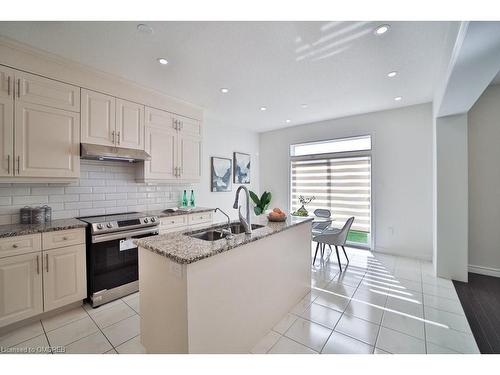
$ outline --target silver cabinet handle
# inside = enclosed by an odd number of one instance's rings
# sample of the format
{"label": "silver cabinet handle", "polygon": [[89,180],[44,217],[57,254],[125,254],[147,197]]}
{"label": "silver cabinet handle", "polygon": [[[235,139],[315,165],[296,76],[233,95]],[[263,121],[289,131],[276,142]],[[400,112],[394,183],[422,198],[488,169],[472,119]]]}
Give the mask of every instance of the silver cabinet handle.
{"label": "silver cabinet handle", "polygon": [[17,84],[18,88],[17,86],[17,90],[18,98],[20,98],[21,94],[21,89],[20,91],[21,84],[21,80],[19,77]]}
{"label": "silver cabinet handle", "polygon": [[19,176],[20,172],[20,156],[18,156],[17,159],[17,173]]}
{"label": "silver cabinet handle", "polygon": [[177,177],[178,175],[178,167],[174,167],[174,176]]}
{"label": "silver cabinet handle", "polygon": [[180,125],[179,123],[180,127],[180,130],[184,129],[183,128],[183,121],[179,121]]}
{"label": "silver cabinet handle", "polygon": [[181,167],[179,167],[179,177],[181,177],[183,173],[183,168]]}
{"label": "silver cabinet handle", "polygon": [[7,155],[8,169],[7,167],[8,171],[8,174],[10,174],[10,155],[11,154]]}
{"label": "silver cabinet handle", "polygon": [[112,131],[112,142],[114,145],[115,141],[115,131]]}
{"label": "silver cabinet handle", "polygon": [[18,248],[18,245],[17,244],[13,244],[12,247],[14,248]]}
{"label": "silver cabinet handle", "polygon": [[9,75],[7,78],[8,88],[7,86],[8,90],[7,90],[8,92],[8,96],[10,96],[10,88],[11,78]]}
{"label": "silver cabinet handle", "polygon": [[50,255],[46,254],[46,271],[48,274],[49,270],[49,256]]}
{"label": "silver cabinet handle", "polygon": [[172,119],[172,127],[177,130],[177,121],[176,119]]}
{"label": "silver cabinet handle", "polygon": [[37,274],[41,273],[40,272],[39,263],[39,255],[37,255],[36,258],[36,264]]}
{"label": "silver cabinet handle", "polygon": [[64,241],[68,241],[66,240],[70,239],[66,236],[64,236],[63,239]]}
{"label": "silver cabinet handle", "polygon": [[118,131],[117,134],[117,144],[120,144],[120,131]]}

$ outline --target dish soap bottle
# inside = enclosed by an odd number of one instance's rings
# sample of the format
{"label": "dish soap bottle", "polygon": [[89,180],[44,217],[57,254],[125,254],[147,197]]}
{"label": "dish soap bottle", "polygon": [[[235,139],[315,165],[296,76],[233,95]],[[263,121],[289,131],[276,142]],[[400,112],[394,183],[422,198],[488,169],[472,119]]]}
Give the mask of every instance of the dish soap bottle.
{"label": "dish soap bottle", "polygon": [[188,205],[187,197],[187,193],[186,190],[184,190],[182,200],[182,207],[187,207]]}
{"label": "dish soap bottle", "polygon": [[193,209],[195,206],[195,197],[194,192],[195,191],[191,190],[190,203],[190,205]]}

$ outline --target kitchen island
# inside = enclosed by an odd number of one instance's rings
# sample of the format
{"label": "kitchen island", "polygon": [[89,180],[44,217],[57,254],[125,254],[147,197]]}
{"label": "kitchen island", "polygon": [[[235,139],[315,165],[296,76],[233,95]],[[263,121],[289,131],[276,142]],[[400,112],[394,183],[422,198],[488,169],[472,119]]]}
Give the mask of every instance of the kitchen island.
{"label": "kitchen island", "polygon": [[[213,237],[224,225],[216,225],[193,232],[178,232],[137,240],[139,251],[139,280],[141,315],[141,340],[148,353],[248,353],[256,342],[274,326],[310,289],[310,273],[311,219],[289,217],[285,223],[268,222],[265,218],[254,224],[255,228],[251,234],[236,234],[230,239]],[[233,223],[233,228],[238,228],[238,223]]]}

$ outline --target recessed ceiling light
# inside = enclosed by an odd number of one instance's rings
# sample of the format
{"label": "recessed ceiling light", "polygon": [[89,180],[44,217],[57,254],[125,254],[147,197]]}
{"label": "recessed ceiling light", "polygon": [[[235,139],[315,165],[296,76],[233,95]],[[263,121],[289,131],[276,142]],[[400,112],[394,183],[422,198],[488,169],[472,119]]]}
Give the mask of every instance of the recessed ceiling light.
{"label": "recessed ceiling light", "polygon": [[402,99],[402,97],[400,96],[398,96],[393,99],[396,101],[401,101]]}
{"label": "recessed ceiling light", "polygon": [[137,26],[137,30],[142,33],[149,34],[153,34],[153,28],[149,26],[146,24],[138,24]]}
{"label": "recessed ceiling light", "polygon": [[386,75],[390,78],[396,77],[397,74],[399,74],[395,71],[392,71],[390,72]]}
{"label": "recessed ceiling light", "polygon": [[382,35],[386,33],[390,29],[390,25],[385,24],[377,27],[374,32],[377,35]]}
{"label": "recessed ceiling light", "polygon": [[169,64],[168,63],[168,61],[164,58],[158,58],[157,60],[160,64],[165,65]]}
{"label": "recessed ceiling light", "polygon": [[291,121],[292,120],[288,119],[284,121],[287,123],[290,123]]}
{"label": "recessed ceiling light", "polygon": [[266,111],[267,109],[267,107],[263,106],[261,107],[260,108],[261,111]]}
{"label": "recessed ceiling light", "polygon": [[301,104],[302,109],[303,108],[307,108],[309,106],[306,104]]}
{"label": "recessed ceiling light", "polygon": [[229,89],[227,88],[222,88],[219,90],[223,93],[228,93],[229,91]]}

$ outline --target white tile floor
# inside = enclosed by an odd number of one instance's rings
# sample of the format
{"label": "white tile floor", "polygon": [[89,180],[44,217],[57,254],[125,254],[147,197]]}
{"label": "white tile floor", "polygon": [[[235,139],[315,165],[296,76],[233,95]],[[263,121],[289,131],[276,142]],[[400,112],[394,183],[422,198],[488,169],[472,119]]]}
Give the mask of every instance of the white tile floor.
{"label": "white tile floor", "polygon": [[317,261],[312,273],[312,290],[253,348],[252,353],[336,353],[345,354],[354,353],[373,354],[408,353],[434,354],[459,353],[479,353],[477,346],[451,281],[434,277],[431,263],[413,259],[374,253],[368,251],[346,248],[351,262],[347,267],[342,258],[344,272],[340,273],[335,257],[321,263]]}
{"label": "white tile floor", "polygon": [[87,305],[70,310],[49,318],[42,320],[8,333],[0,337],[0,352],[7,353],[24,353],[57,354],[61,353],[76,354],[98,354],[102,353],[111,354],[121,353],[132,354],[140,354],[146,352],[140,342],[139,305],[139,294],[136,293],[94,309]]}
{"label": "white tile floor", "polygon": [[[340,272],[335,257],[321,264],[317,261],[312,273],[312,290],[255,345],[251,353],[378,353],[478,353],[478,349],[451,281],[432,277],[432,265],[427,262],[347,248],[351,263]],[[13,331],[0,337],[0,351],[38,352],[47,353],[145,353],[140,341],[140,323],[139,294],[137,293],[94,309],[85,305]]]}

